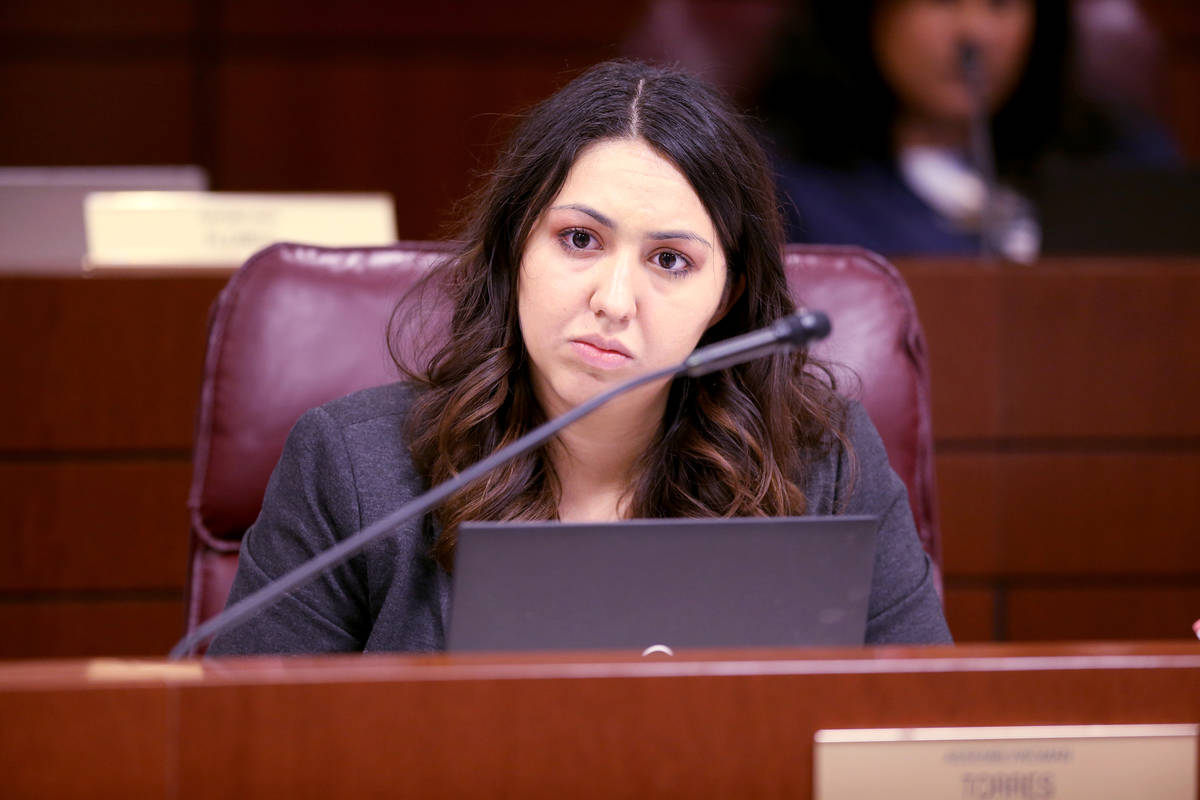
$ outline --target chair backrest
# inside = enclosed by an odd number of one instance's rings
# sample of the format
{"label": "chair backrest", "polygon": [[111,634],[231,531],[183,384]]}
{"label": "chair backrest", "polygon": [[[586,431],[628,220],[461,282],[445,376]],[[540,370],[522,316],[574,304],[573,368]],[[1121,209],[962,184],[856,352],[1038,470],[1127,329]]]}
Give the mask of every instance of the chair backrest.
{"label": "chair backrest", "polygon": [[[188,596],[188,630],[222,609],[236,568],[240,540],[259,512],[267,482],[290,428],[305,410],[350,392],[397,379],[387,351],[386,329],[395,301],[447,251],[435,243],[401,243],[379,248],[327,248],[290,244],[277,244],[254,255],[231,279],[212,308],[198,415],[190,498],[191,544]],[[905,482],[922,542],[940,566],[927,360],[923,335],[911,295],[897,271],[879,256],[853,247],[789,246],[786,253],[787,278],[797,300],[830,314],[834,331],[816,352],[856,373],[849,381],[881,433],[893,467]]]}

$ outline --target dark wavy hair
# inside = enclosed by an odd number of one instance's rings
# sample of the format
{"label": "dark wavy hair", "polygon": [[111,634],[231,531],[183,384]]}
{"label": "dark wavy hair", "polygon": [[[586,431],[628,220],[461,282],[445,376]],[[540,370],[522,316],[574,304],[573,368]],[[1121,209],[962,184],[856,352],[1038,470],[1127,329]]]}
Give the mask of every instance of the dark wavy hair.
{"label": "dark wavy hair", "polygon": [[[517,278],[528,235],[584,148],[603,139],[642,139],[683,172],[714,223],[732,280],[745,285],[727,314],[704,334],[701,344],[761,327],[794,310],[782,262],[782,225],[773,182],[762,147],[747,123],[716,90],[684,72],[630,61],[612,61],[591,68],[524,115],[467,211],[456,251],[426,279],[419,303],[403,299],[393,317],[390,335],[393,357],[416,388],[407,425],[414,466],[432,483],[441,482],[545,420],[530,383],[528,359],[518,326]],[[629,496],[631,513],[638,517],[771,516],[804,513],[807,466],[837,441],[848,447],[843,429],[845,409],[834,391],[831,372],[802,354],[772,356],[696,379],[675,379],[658,435],[638,463]],[[452,569],[457,527],[466,520],[557,519],[559,485],[546,448],[541,448],[456,494],[439,509],[434,555],[446,570]],[[405,341],[423,322],[414,323],[414,304],[429,309],[429,287],[448,296],[447,332],[434,351],[409,363]]]}
{"label": "dark wavy hair", "polygon": [[[776,47],[771,77],[760,96],[759,110],[768,120],[780,147],[793,158],[846,169],[866,160],[890,160],[892,123],[899,108],[896,97],[881,74],[870,40],[873,19],[881,0],[809,0],[795,5]],[[1067,0],[1034,0],[1034,30],[1027,61],[1017,86],[992,118],[992,133],[998,171],[1005,175],[1026,175],[1046,151],[1057,150],[1075,154],[1096,153],[1112,145],[1117,132],[1074,89],[1068,67],[1073,40]]]}

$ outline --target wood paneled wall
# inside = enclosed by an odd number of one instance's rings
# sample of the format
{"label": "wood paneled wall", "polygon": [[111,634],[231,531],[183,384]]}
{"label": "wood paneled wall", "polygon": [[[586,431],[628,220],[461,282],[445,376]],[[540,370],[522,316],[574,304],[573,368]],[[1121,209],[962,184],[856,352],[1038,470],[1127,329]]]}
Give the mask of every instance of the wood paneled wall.
{"label": "wood paneled wall", "polygon": [[[514,113],[532,104],[588,64],[627,52],[646,53],[694,65],[742,90],[750,68],[785,0],[741,0],[735,15],[729,0],[620,0],[603,5],[534,0],[511,4],[464,0],[450,4],[343,2],[337,4],[275,0],[115,0],[103,4],[72,0],[12,0],[0,6],[0,165],[198,164],[208,169],[214,188],[225,190],[384,190],[396,196],[400,238],[439,238],[452,218],[451,208],[488,164]],[[1165,59],[1157,106],[1192,159],[1200,161],[1200,104],[1194,103],[1200,65],[1200,14],[1192,0],[1142,0],[1150,18],[1162,29]],[[746,40],[743,50],[729,46],[731,37]]]}
{"label": "wood paneled wall", "polygon": [[1200,482],[1200,417],[1195,414],[1200,390],[1200,260],[1047,261],[1032,268],[961,263],[899,262],[915,297],[930,344],[948,611],[956,637],[971,639],[1177,638],[1190,636],[1190,625],[1200,614],[1200,520],[1191,508]]}
{"label": "wood paneled wall", "polygon": [[345,2],[313,3],[272,0],[121,0],[100,4],[71,0],[4,3],[0,20],[0,165],[196,163],[208,169],[213,188],[225,190],[384,190],[396,197],[400,238],[437,238],[475,175],[487,167],[515,112],[531,105],[591,63],[621,54],[620,43],[645,14],[645,0],[618,0],[602,6],[530,0],[515,5],[472,0],[449,4]]}

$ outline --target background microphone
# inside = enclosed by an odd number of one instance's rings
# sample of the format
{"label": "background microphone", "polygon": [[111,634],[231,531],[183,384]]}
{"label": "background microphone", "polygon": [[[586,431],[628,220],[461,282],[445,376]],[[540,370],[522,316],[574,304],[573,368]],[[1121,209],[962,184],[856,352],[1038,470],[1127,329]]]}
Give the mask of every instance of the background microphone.
{"label": "background microphone", "polygon": [[996,190],[996,178],[994,150],[991,134],[986,72],[980,47],[976,42],[968,40],[960,43],[958,50],[959,64],[967,90],[970,104],[969,148],[971,160],[983,183],[984,195],[980,213],[981,249],[984,256],[996,254],[995,240],[997,223],[995,206]]}
{"label": "background microphone", "polygon": [[983,185],[984,194],[979,214],[979,225],[982,257],[998,256],[1029,265],[1037,259],[1041,245],[1041,231],[1035,211],[1028,201],[1016,192],[998,184],[996,158],[992,135],[989,95],[989,79],[979,43],[968,40],[959,45],[959,64],[967,89],[971,107],[969,137],[970,157]]}
{"label": "background microphone", "polygon": [[700,375],[770,354],[795,348],[828,335],[831,323],[823,312],[801,311],[758,331],[732,338],[697,350],[685,362],[636,377],[535,428],[528,433],[373,523],[264,586],[200,625],[176,644],[168,656],[173,659],[189,656],[198,645],[243,622],[297,587],[346,560],[378,538],[411,519],[427,513],[453,494],[510,460],[541,445],[568,425],[595,410],[617,396],[649,382],[685,375]]}

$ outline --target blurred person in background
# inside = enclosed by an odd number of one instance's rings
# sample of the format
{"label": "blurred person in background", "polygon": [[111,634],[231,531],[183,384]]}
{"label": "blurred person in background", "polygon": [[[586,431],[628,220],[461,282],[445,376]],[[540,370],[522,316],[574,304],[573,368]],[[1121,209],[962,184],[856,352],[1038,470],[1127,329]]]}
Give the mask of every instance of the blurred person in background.
{"label": "blurred person in background", "polygon": [[1177,164],[1180,156],[1169,136],[1143,115],[1113,112],[1085,99],[1073,88],[1071,7],[1067,0],[809,0],[795,8],[781,38],[759,108],[774,133],[780,153],[779,179],[788,212],[788,238],[793,241],[856,244],[886,254],[992,254],[1027,263],[1039,254],[1040,232],[1031,194],[1039,168],[1051,160],[1158,165]]}

